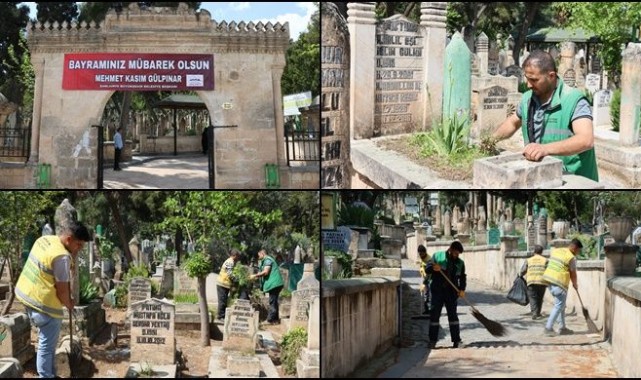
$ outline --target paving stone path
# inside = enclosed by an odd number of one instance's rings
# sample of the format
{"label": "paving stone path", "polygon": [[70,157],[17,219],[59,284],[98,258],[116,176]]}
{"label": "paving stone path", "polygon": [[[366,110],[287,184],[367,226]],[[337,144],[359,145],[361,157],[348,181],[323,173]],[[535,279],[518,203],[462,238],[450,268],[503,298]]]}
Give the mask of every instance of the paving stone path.
{"label": "paving stone path", "polygon": [[122,163],[122,171],[115,171],[110,167],[104,167],[104,188],[109,189],[209,189],[208,164],[207,157],[203,155],[194,155],[192,156],[179,156],[175,158],[166,157],[138,162]]}
{"label": "paving stone path", "polygon": [[[421,281],[417,264],[405,259],[402,263],[403,289],[403,312],[401,348],[393,350],[370,362],[369,368],[364,368],[361,374],[370,376],[416,378],[469,377],[618,377],[610,359],[610,346],[597,334],[589,334],[581,312],[568,309],[566,315],[567,327],[575,331],[573,335],[549,337],[543,337],[543,330],[547,318],[534,321],[529,314],[529,306],[524,307],[511,302],[505,297],[506,291],[493,289],[476,281],[469,280],[465,296],[488,318],[502,324],[508,328],[508,334],[503,337],[494,337],[472,316],[470,308],[463,300],[459,300],[458,312],[463,343],[461,348],[453,350],[444,308],[440,319],[441,329],[436,349],[428,349],[428,332],[429,320],[411,318],[421,315],[421,301],[418,291]],[[546,318],[552,306],[544,303],[543,313]]]}

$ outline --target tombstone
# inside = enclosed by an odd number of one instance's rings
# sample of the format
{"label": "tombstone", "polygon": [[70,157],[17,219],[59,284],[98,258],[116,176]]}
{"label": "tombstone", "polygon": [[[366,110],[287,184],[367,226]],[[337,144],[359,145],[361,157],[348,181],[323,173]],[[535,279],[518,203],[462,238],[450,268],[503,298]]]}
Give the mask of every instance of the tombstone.
{"label": "tombstone", "polygon": [[128,315],[131,311],[131,305],[137,302],[146,300],[151,298],[151,279],[141,277],[137,277],[132,279],[129,285],[128,298]]}
{"label": "tombstone", "polygon": [[602,68],[601,60],[599,56],[597,55],[593,55],[590,61],[590,72],[595,74],[600,75]]}
{"label": "tombstone", "polygon": [[395,15],[383,20],[376,27],[376,57],[374,111],[374,136],[394,135],[413,132],[416,127],[424,125],[424,114],[423,110],[424,96],[424,66],[423,62],[425,57],[424,42],[426,37],[424,28],[401,15]]}
{"label": "tombstone", "polygon": [[290,321],[289,330],[298,327],[302,327],[307,328],[308,322],[310,318],[310,303],[313,298],[320,296],[320,282],[314,277],[314,264],[305,264],[303,276],[297,285],[297,290],[292,292]]}
{"label": "tombstone", "polygon": [[478,226],[478,231],[485,231],[486,219],[485,206],[478,206],[479,221]]}
{"label": "tombstone", "polygon": [[254,354],[258,337],[257,335],[259,323],[259,311],[254,311],[249,300],[238,299],[231,307],[227,307],[225,318],[222,347],[226,350],[230,350],[242,352],[248,354]]}
{"label": "tombstone", "polygon": [[559,75],[565,79],[565,72],[568,70],[573,70],[574,66],[574,60],[576,53],[576,44],[570,41],[566,41],[561,44],[560,61],[559,65],[558,70]]}
{"label": "tombstone", "polygon": [[594,127],[605,126],[611,125],[610,106],[611,101],[613,93],[611,90],[599,90],[594,93],[593,98],[593,119]]}
{"label": "tombstone", "polygon": [[537,220],[537,242],[536,244],[540,245],[545,248],[546,246],[547,248],[547,218],[542,216]]}
{"label": "tombstone", "polygon": [[132,259],[133,260],[135,265],[147,264],[148,263],[144,262],[142,253],[140,248],[140,244],[135,235],[130,241],[129,243],[128,243]]}
{"label": "tombstone", "polygon": [[460,207],[459,209],[458,205],[455,205],[454,209],[453,207],[452,220],[452,224],[455,225],[458,223],[461,218]]}
{"label": "tombstone", "polygon": [[639,142],[641,123],[641,89],[638,84],[641,83],[641,43],[629,43],[627,47],[622,53],[623,60],[622,64],[621,85],[621,99],[619,137],[621,144],[628,146],[639,146]]}
{"label": "tombstone", "polygon": [[175,306],[171,303],[153,298],[144,301],[140,301],[131,305],[131,327],[130,350],[130,361],[136,363],[148,363],[156,365],[171,365],[175,363],[175,354],[176,348],[174,328]]}
{"label": "tombstone", "polygon": [[476,41],[476,55],[478,58],[478,70],[481,75],[488,75],[488,60],[489,40],[486,34],[483,31],[478,37]]}
{"label": "tombstone", "polygon": [[584,57],[580,57],[575,65],[574,69],[576,73],[575,75],[576,85],[575,87],[580,89],[584,89],[585,87],[585,78],[587,74],[587,69]]}
{"label": "tombstone", "polygon": [[321,20],[323,33],[321,35],[321,164],[321,188],[349,188],[350,183],[348,169],[350,145],[349,117],[350,63],[349,34],[346,20],[342,17],[333,3],[325,3],[321,10],[323,14]]}
{"label": "tombstone", "polygon": [[23,365],[35,356],[35,349],[31,341],[31,330],[32,328],[30,320],[26,313],[15,313],[0,317],[0,357],[12,357],[18,359],[21,365]]}
{"label": "tombstone", "polygon": [[499,51],[497,45],[495,41],[491,41],[489,45],[488,56],[488,74],[493,75],[497,75],[500,73],[499,58]]}
{"label": "tombstone", "polygon": [[601,76],[597,74],[589,74],[586,76],[585,83],[585,88],[589,90],[591,94],[593,94],[598,91],[600,90],[600,86]]}
{"label": "tombstone", "polygon": [[444,232],[443,236],[445,239],[449,239],[452,235],[451,230],[451,219],[449,211],[446,211],[443,218],[443,222]]}
{"label": "tombstone", "polygon": [[509,65],[505,70],[505,76],[510,77],[510,76],[514,76],[518,78],[519,82],[523,82],[523,71],[521,67],[514,65]]}
{"label": "tombstone", "polygon": [[526,230],[525,229],[525,224],[523,220],[521,219],[516,218],[513,220],[515,232],[525,235]]}
{"label": "tombstone", "polygon": [[487,245],[498,245],[500,244],[500,240],[501,234],[499,229],[497,228],[490,228],[487,232]]}
{"label": "tombstone", "polygon": [[475,134],[482,136],[484,132],[489,132],[493,131],[505,120],[508,115],[508,89],[500,86],[493,86],[479,91],[477,111],[477,123],[479,127],[479,131]]}
{"label": "tombstone", "polygon": [[562,79],[564,83],[569,86],[572,87],[576,87],[576,71],[573,69],[569,69],[564,72]]}
{"label": "tombstone", "polygon": [[536,244],[536,229],[533,222],[533,218],[532,215],[528,215],[527,220],[528,220],[527,229],[527,250],[529,251],[533,251]]}
{"label": "tombstone", "polygon": [[192,278],[188,276],[186,271],[180,268],[176,267],[174,270],[174,288],[173,295],[182,294],[197,294],[198,286],[198,282],[197,278]]}
{"label": "tombstone", "polygon": [[444,82],[443,103],[443,115],[444,119],[450,118],[456,115],[461,119],[469,118],[471,106],[471,79],[470,52],[464,42],[460,33],[455,33],[450,44],[446,47],[445,67],[449,68],[445,72]]}
{"label": "tombstone", "polygon": [[351,237],[352,231],[348,228],[344,226],[340,226],[336,231],[322,231],[323,248],[326,250],[337,250],[343,252],[347,252],[351,241]]}
{"label": "tombstone", "polygon": [[302,347],[300,358],[296,363],[297,371],[297,376],[300,378],[320,378],[320,297],[315,295],[310,302],[309,315],[309,322],[307,327],[308,337],[306,347]]}

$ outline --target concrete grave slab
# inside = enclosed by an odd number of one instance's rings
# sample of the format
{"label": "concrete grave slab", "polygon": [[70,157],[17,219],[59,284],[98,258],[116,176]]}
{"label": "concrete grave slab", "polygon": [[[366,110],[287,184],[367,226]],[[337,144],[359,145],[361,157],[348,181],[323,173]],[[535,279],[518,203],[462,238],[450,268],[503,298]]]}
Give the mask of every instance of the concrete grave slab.
{"label": "concrete grave slab", "polygon": [[526,160],[521,153],[512,153],[480,159],[474,161],[473,172],[473,177],[474,187],[483,188],[517,189],[544,188],[554,188],[562,186],[562,161],[553,157],[545,157],[541,162],[534,162]]}

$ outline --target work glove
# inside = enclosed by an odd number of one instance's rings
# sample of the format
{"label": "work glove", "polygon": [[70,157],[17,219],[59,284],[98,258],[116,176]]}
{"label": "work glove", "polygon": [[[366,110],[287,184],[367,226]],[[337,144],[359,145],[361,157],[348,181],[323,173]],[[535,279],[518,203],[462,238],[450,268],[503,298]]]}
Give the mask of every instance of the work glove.
{"label": "work glove", "polygon": [[421,276],[421,277],[425,278],[427,274],[426,275],[425,269],[422,265],[419,271]]}
{"label": "work glove", "polygon": [[434,264],[433,267],[433,271],[435,272],[439,272],[441,270],[441,266],[437,264]]}
{"label": "work glove", "polygon": [[459,290],[459,296],[460,298],[464,298],[465,296],[465,291],[461,290],[460,292]]}
{"label": "work glove", "polygon": [[425,285],[423,284],[421,284],[419,288],[420,292],[423,293],[425,289]]}

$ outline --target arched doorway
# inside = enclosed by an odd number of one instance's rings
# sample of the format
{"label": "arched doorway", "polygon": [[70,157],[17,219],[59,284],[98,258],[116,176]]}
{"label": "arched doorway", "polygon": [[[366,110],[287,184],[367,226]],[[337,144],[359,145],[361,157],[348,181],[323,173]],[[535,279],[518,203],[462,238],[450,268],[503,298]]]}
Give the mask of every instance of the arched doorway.
{"label": "arched doorway", "polygon": [[[90,126],[99,124],[103,109],[114,91],[104,87],[64,89],[60,79],[72,74],[77,66],[70,64],[70,56],[85,58],[79,69],[94,70],[93,85],[103,80],[111,83],[125,78],[96,76],[101,75],[121,75],[117,72],[125,59],[122,75],[129,75],[128,66],[131,59],[154,62],[154,54],[162,54],[160,68],[165,69],[171,59],[178,61],[196,55],[211,56],[213,88],[195,91],[208,107],[214,125],[237,125],[238,128],[221,129],[216,131],[215,159],[215,189],[265,188],[265,165],[288,166],[284,149],[284,136],[280,82],[285,63],[285,54],[289,40],[288,25],[215,22],[206,10],[195,12],[182,3],[176,9],[164,8],[141,9],[133,2],[130,7],[118,13],[111,9],[102,25],[34,24],[28,26],[28,41],[36,78],[32,137],[30,162],[51,164],[51,186],[57,188],[95,188],[97,181],[97,129]],[[99,72],[105,65],[115,72]],[[93,64],[90,54],[97,54]]]}

